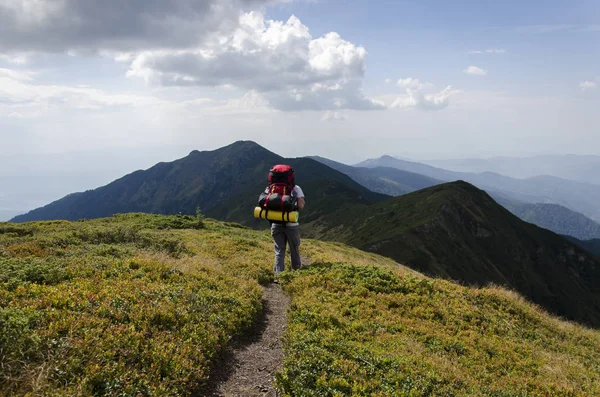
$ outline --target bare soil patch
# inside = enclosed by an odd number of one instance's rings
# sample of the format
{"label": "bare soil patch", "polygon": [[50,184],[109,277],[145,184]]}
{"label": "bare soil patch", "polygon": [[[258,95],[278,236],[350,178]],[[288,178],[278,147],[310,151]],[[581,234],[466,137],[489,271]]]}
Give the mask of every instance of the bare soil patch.
{"label": "bare soil patch", "polygon": [[211,374],[208,386],[197,395],[215,397],[275,397],[280,395],[273,385],[275,378],[275,373],[280,369],[283,357],[282,344],[281,339],[287,325],[287,308],[289,304],[289,297],[284,294],[280,286],[276,284],[272,284],[264,288],[263,297],[263,317],[258,323],[254,331],[235,340],[228,350],[215,366]]}

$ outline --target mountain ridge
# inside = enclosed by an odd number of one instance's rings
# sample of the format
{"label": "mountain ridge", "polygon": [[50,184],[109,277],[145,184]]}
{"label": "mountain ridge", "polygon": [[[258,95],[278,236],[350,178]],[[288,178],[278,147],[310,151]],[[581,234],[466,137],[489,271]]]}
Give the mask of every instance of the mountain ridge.
{"label": "mountain ridge", "polygon": [[416,173],[405,171],[390,167],[378,167],[372,168],[351,166],[318,156],[309,156],[307,157],[320,162],[349,176],[357,182],[371,190],[379,193],[396,196],[408,193],[438,184],[443,183],[443,181],[432,178]]}
{"label": "mountain ridge", "polygon": [[[538,203],[529,203],[516,200],[509,194],[499,191],[489,191],[490,195],[499,203],[523,220],[552,231],[560,235],[569,235],[581,240],[588,240],[600,237],[600,224],[580,213],[558,204]],[[319,156],[312,156],[315,160],[320,161],[350,176],[355,180],[371,190],[377,191],[395,196],[406,194],[419,189],[401,188],[384,178],[385,174],[384,170],[394,170],[404,173],[398,176],[404,178],[416,175],[427,184],[417,187],[424,188],[444,183],[443,181],[389,167],[381,167],[374,163],[377,159],[365,161],[376,167],[370,168],[345,165]],[[488,176],[496,178],[508,178],[494,172],[485,171],[479,174],[483,176]],[[421,164],[402,159],[398,159],[388,155],[383,157],[384,161],[392,161],[399,160],[413,164]],[[549,179],[540,177],[541,181]],[[371,170],[370,174],[364,170]],[[555,180],[550,177],[550,181]]]}
{"label": "mountain ridge", "polygon": [[170,214],[194,214],[198,207],[209,216],[223,212],[222,206],[225,201],[242,203],[246,206],[244,215],[223,220],[236,220],[251,224],[256,224],[253,219],[248,219],[248,214],[259,194],[267,184],[268,171],[273,164],[287,162],[297,166],[297,179],[301,185],[306,185],[317,179],[328,179],[336,181],[347,188],[343,200],[375,202],[389,197],[370,191],[346,175],[312,159],[286,159],[251,141],[239,141],[222,148],[210,151],[193,151],[187,156],[172,162],[161,162],[146,170],[137,170],[99,188],[69,195],[45,206],[16,217],[11,220],[17,222],[58,219],[72,220],[110,216],[116,213],[139,212]]}
{"label": "mountain ridge", "polygon": [[594,155],[580,155],[569,154],[565,155],[546,155],[523,157],[499,156],[500,157],[438,160],[424,160],[425,164],[460,172],[473,172],[492,171],[515,178],[527,178],[537,176],[548,175],[581,182],[600,184],[600,156]]}
{"label": "mountain ridge", "polygon": [[579,246],[552,232],[522,221],[494,201],[487,193],[464,181],[459,181],[436,186],[369,206],[359,206],[334,213],[305,226],[306,232],[311,237],[340,242],[389,257],[431,276],[442,277],[482,286],[493,283],[514,288],[529,299],[558,314],[594,325],[600,325],[600,261]]}
{"label": "mountain ridge", "polygon": [[357,166],[373,167],[380,166],[392,167],[446,181],[464,180],[486,190],[491,194],[500,194],[515,200],[530,203],[552,203],[562,205],[572,210],[580,213],[600,223],[600,185],[575,181],[549,176],[542,176],[525,179],[517,179],[492,172],[474,173],[448,171],[425,164],[410,161],[400,160],[390,156],[385,156],[378,159],[370,159],[357,164]]}
{"label": "mountain ridge", "polygon": [[535,204],[499,201],[503,206],[523,220],[554,232],[560,235],[566,235],[574,237],[580,240],[587,240],[600,239],[600,223],[594,221],[579,213],[573,211],[563,206],[556,204],[535,203]]}

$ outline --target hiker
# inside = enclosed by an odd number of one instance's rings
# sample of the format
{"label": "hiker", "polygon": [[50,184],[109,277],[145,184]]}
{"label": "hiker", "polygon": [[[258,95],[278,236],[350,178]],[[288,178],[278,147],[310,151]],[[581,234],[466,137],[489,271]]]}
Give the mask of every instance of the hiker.
{"label": "hiker", "polygon": [[[268,202],[269,199],[276,203],[281,202],[282,212],[302,210],[305,204],[304,194],[300,186],[295,184],[295,176],[293,168],[288,165],[275,165],[269,172],[269,185],[261,196]],[[291,259],[292,269],[296,270],[301,267],[301,260],[299,250],[300,243],[299,222],[271,221],[271,232],[274,242],[275,259],[274,264],[274,271],[275,277],[284,270],[284,262],[286,251],[286,244],[289,245]]]}

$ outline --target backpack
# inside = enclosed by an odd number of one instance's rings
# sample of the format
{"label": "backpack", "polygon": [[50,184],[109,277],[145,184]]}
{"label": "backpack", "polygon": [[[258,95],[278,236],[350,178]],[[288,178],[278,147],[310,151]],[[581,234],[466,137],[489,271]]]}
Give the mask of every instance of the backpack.
{"label": "backpack", "polygon": [[259,206],[264,209],[284,212],[288,212],[297,210],[297,200],[292,193],[295,183],[295,177],[293,168],[288,165],[276,165],[269,171],[269,180],[270,184],[259,197]]}

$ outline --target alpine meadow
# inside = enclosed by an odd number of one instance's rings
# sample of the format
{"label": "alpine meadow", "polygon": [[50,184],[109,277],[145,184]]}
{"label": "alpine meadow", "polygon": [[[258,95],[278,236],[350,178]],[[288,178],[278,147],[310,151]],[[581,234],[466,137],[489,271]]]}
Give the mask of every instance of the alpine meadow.
{"label": "alpine meadow", "polygon": [[[188,216],[130,214],[79,222],[54,221],[0,225],[1,279],[2,390],[4,395],[186,395],[202,389],[215,359],[235,335],[253,332],[253,325],[262,314],[261,288],[272,281],[270,239],[267,233],[216,221]],[[285,395],[491,395],[595,395],[600,393],[600,332],[554,318],[514,292],[498,287],[470,288],[439,279],[430,279],[389,259],[338,244],[307,240],[303,249],[309,265],[299,271],[286,274],[281,283],[292,299],[284,341],[285,361],[275,381]]]}
{"label": "alpine meadow", "polygon": [[176,0],[0,0],[0,397],[599,397],[600,389],[600,3],[596,0],[499,1]]}

